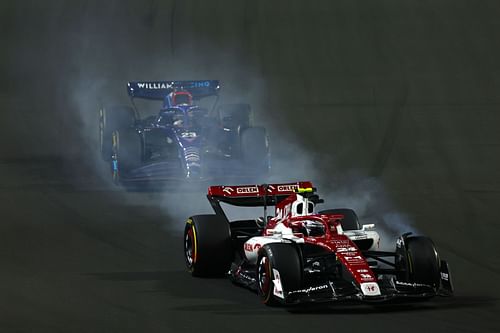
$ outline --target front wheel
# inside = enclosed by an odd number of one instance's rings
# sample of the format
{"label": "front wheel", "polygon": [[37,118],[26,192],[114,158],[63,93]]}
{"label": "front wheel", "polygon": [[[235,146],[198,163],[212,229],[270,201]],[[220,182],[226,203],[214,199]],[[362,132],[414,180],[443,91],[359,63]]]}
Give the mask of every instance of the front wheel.
{"label": "front wheel", "polygon": [[117,131],[112,132],[112,156],[111,165],[113,181],[118,184],[121,177],[125,176],[132,170],[141,166],[143,158],[143,141],[141,136],[133,128]]}
{"label": "front wheel", "polygon": [[437,291],[440,286],[440,259],[434,244],[430,238],[421,236],[414,236],[404,239],[405,249],[398,249],[396,250],[399,255],[399,260],[396,261],[396,268],[399,270],[398,279],[407,282],[428,285]]}
{"label": "front wheel", "polygon": [[284,303],[285,299],[286,293],[291,291],[300,289],[302,282],[302,265],[297,248],[293,244],[273,243],[264,245],[259,251],[257,265],[257,285],[258,293],[263,303],[269,306],[275,306]]}
{"label": "front wheel", "polygon": [[105,161],[110,161],[112,157],[112,136],[114,131],[126,129],[134,125],[136,121],[135,111],[131,107],[125,106],[112,106],[110,107],[102,107],[99,111],[99,147],[102,159]]}

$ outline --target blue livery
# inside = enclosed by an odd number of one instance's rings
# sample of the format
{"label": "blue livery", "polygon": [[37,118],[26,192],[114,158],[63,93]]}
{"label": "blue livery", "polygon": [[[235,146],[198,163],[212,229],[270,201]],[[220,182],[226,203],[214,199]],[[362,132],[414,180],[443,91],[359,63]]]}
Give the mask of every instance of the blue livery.
{"label": "blue livery", "polygon": [[[236,177],[244,181],[257,179],[265,180],[270,168],[270,157],[267,133],[263,127],[251,126],[250,106],[246,104],[218,104],[220,85],[218,80],[199,80],[195,81],[135,81],[127,83],[127,91],[133,106],[113,106],[100,108],[100,145],[103,159],[110,162],[114,181],[118,183],[154,183],[164,181],[180,180],[194,182],[220,180],[235,181]],[[162,102],[154,115],[142,118],[141,113],[134,101],[137,98]],[[197,102],[201,99],[212,96],[215,100],[211,108],[202,107]]]}
{"label": "blue livery", "polygon": [[218,80],[203,80],[201,81],[136,81],[128,83],[127,90],[130,97],[161,100],[170,93],[177,90],[182,91],[187,91],[192,94],[193,98],[198,99],[210,96],[217,95],[220,88]]}

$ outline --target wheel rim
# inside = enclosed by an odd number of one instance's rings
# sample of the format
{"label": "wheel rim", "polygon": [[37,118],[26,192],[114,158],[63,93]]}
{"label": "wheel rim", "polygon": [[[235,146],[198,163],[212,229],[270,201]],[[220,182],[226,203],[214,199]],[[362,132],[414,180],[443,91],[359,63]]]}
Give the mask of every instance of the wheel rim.
{"label": "wheel rim", "polygon": [[193,268],[192,267],[196,261],[196,247],[194,230],[190,226],[186,233],[185,238],[184,249],[185,247],[185,254],[186,262],[189,268]]}
{"label": "wheel rim", "polygon": [[258,267],[258,284],[261,295],[267,298],[269,294],[270,283],[271,279],[270,273],[269,262],[267,257],[263,256],[260,260]]}

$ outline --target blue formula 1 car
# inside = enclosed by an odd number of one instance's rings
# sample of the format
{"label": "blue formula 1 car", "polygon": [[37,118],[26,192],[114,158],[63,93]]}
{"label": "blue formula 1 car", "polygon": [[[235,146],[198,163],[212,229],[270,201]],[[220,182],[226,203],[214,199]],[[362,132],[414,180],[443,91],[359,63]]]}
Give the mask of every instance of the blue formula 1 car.
{"label": "blue formula 1 car", "polygon": [[[218,105],[220,85],[218,80],[207,80],[203,81],[177,81],[129,82],[127,89],[132,105],[104,107],[100,109],[99,141],[102,158],[111,164],[112,176],[115,183],[128,184],[140,184],[145,182],[151,184],[173,181],[203,182],[216,179],[233,180],[239,179],[244,180],[265,178],[270,170],[270,153],[268,139],[265,128],[251,126],[251,112],[249,104],[232,104]],[[155,108],[152,115],[141,117],[136,99],[154,101],[158,104]],[[213,99],[210,107],[204,107],[201,103],[209,98]]]}

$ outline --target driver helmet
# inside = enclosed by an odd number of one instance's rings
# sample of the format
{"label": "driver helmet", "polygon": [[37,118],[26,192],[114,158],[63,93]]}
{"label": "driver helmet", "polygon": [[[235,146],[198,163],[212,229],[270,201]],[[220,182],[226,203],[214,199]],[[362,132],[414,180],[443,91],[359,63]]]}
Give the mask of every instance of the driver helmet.
{"label": "driver helmet", "polygon": [[192,105],[192,95],[187,91],[176,91],[171,93],[172,95],[172,105]]}

